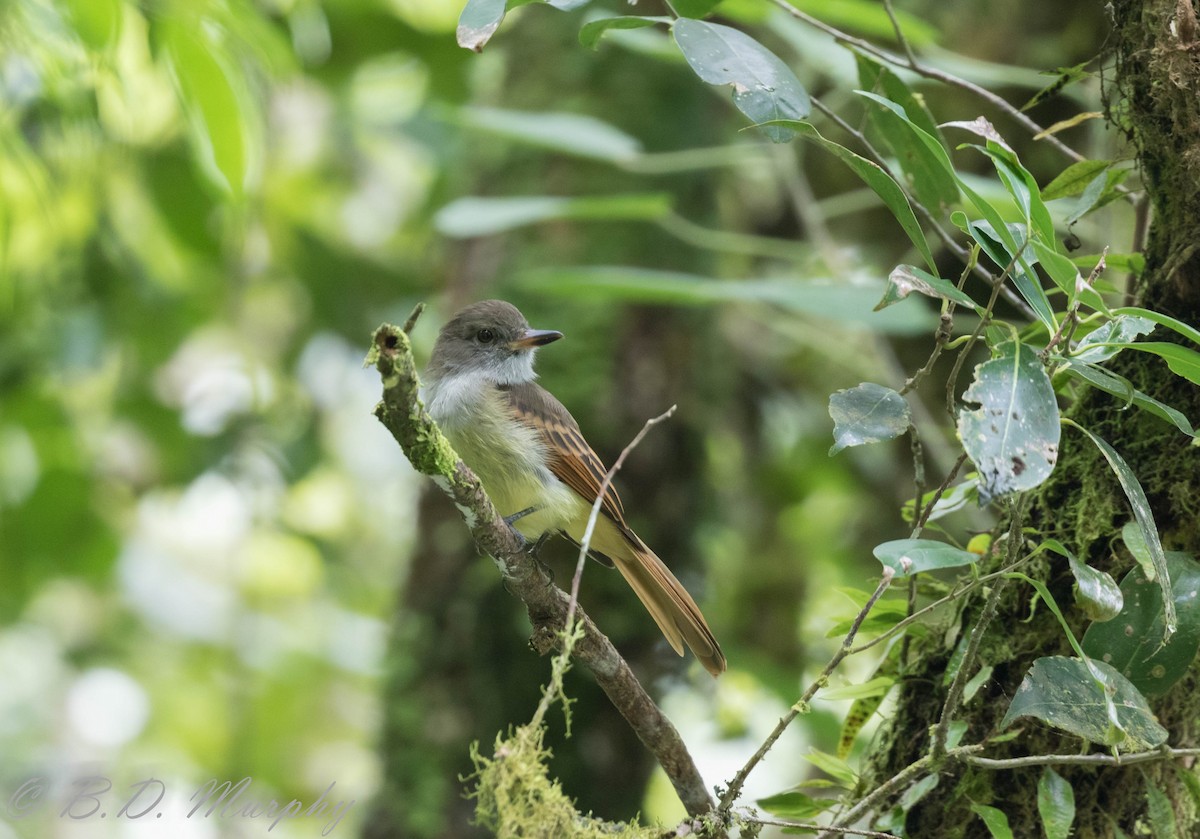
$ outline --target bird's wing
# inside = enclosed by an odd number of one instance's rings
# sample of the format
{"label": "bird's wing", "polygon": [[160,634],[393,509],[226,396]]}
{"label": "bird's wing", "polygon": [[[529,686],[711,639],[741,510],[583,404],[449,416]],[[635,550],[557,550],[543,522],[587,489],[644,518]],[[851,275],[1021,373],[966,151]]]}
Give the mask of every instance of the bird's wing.
{"label": "bird's wing", "polygon": [[[541,434],[549,453],[548,466],[552,473],[571,488],[589,504],[593,504],[598,496],[607,471],[602,462],[584,439],[576,422],[564,406],[547,391],[533,382],[501,387],[517,420]],[[610,484],[604,494],[601,510],[635,541],[637,540],[625,523],[622,504],[616,491]]]}

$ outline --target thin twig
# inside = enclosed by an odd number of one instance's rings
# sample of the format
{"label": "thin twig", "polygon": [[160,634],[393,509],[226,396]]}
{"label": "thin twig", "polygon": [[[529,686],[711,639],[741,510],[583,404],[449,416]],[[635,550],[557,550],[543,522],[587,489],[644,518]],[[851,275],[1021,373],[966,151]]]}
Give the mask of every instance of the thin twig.
{"label": "thin twig", "polygon": [[801,697],[778,722],[768,737],[742,768],[738,771],[721,797],[719,810],[726,814],[733,802],[737,800],[748,776],[761,761],[795,718],[809,709],[809,703],[818,691],[827,684],[830,675],[851,651],[853,642],[863,622],[875,604],[890,585],[895,573],[893,569],[885,566],[880,583],[858,614],[838,649],[814,682],[809,686]]}
{"label": "thin twig", "polygon": [[1121,767],[1137,764],[1184,757],[1200,757],[1200,748],[1165,748],[1129,754],[1043,755],[1033,755],[1013,758],[997,759],[973,755],[964,755],[959,759],[981,768],[999,770],[1035,766],[1058,765],[1084,765]]}
{"label": "thin twig", "polygon": [[904,51],[910,66],[915,66],[917,63],[917,59],[909,41],[904,34],[901,26],[894,10],[892,0],[884,0],[884,4],[885,10],[892,25],[897,39]]}
{"label": "thin twig", "polygon": [[[945,755],[950,725],[961,701],[965,686],[978,655],[982,639],[998,608],[1000,597],[1009,580],[1003,576],[995,583],[978,617],[969,637],[967,648],[951,683],[934,733],[930,754],[936,765]],[[1011,519],[1008,536],[1008,564],[1013,564],[1021,547],[1022,497],[1012,503]]]}
{"label": "thin twig", "polygon": [[754,816],[743,819],[747,822],[760,825],[802,829],[812,831],[831,831],[844,835],[868,837],[872,839],[900,839],[902,838],[892,833],[860,829],[847,827],[833,828],[813,823],[808,823]]}
{"label": "thin twig", "polygon": [[927,523],[937,503],[947,490],[968,458],[967,452],[961,452],[954,465],[937,489],[927,505],[924,506],[918,518],[915,522],[912,538],[917,538]]}

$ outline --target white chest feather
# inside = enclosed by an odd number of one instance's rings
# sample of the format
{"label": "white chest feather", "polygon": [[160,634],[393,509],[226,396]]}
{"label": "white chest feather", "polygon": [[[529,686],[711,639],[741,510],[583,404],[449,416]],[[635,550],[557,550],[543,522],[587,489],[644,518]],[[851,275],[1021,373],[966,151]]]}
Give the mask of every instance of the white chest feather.
{"label": "white chest feather", "polygon": [[582,503],[576,494],[554,476],[547,466],[546,445],[537,431],[517,421],[504,395],[493,382],[478,374],[456,374],[431,382],[425,395],[429,412],[464,462],[479,476],[489,496],[501,514],[507,516],[532,507],[538,510],[513,523],[526,537],[535,538],[545,532],[563,529],[577,514],[577,507]]}

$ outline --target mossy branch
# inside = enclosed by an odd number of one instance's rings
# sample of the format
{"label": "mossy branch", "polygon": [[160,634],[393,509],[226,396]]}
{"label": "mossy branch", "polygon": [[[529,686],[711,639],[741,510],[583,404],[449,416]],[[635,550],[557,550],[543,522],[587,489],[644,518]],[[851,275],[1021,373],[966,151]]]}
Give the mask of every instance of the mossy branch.
{"label": "mossy branch", "polygon": [[[383,397],[373,413],[392,434],[416,470],[428,476],[453,501],[479,547],[494,558],[509,591],[524,603],[534,628],[531,642],[541,655],[559,648],[571,600],[524,550],[523,542],[499,515],[474,473],[460,460],[419,399],[419,382],[408,333],[420,312],[418,307],[403,328],[386,323],[376,330],[365,362],[379,370],[383,385]],[[663,768],[690,816],[699,816],[713,809],[713,801],[677,730],[649,696],[622,657],[586,614],[576,607],[576,619],[583,627],[583,636],[574,647],[573,656],[592,672],[598,684]]]}

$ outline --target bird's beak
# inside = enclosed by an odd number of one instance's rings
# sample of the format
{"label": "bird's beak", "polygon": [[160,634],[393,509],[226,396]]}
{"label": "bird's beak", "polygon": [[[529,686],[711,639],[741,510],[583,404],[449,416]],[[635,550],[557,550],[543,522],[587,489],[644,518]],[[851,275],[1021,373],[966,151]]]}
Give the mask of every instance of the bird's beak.
{"label": "bird's beak", "polygon": [[511,349],[518,350],[529,349],[545,345],[562,338],[564,333],[553,330],[539,330],[527,329],[522,336],[509,345]]}

